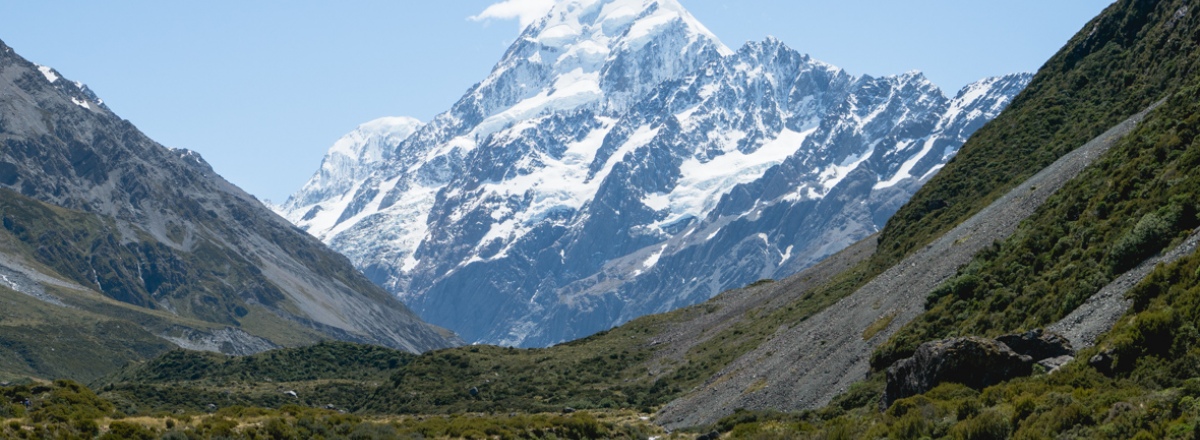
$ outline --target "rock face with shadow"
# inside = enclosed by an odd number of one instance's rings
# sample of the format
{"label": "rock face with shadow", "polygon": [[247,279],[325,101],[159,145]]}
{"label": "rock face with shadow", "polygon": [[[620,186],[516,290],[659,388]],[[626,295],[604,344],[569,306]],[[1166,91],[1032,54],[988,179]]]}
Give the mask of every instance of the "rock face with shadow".
{"label": "rock face with shadow", "polygon": [[1070,360],[1074,353],[1069,341],[1063,336],[1038,329],[1023,333],[1006,335],[993,339],[972,336],[932,341],[920,345],[912,357],[898,361],[886,370],[886,388],[880,405],[885,409],[897,400],[926,392],[945,382],[959,383],[975,389],[980,389],[1011,379],[1032,374],[1034,365],[1049,360],[1051,364],[1057,366]]}

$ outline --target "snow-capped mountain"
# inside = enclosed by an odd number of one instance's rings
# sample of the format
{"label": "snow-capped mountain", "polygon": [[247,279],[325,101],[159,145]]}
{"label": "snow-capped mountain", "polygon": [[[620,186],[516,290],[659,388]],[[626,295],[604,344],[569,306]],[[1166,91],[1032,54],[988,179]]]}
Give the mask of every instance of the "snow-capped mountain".
{"label": "snow-capped mountain", "polygon": [[485,80],[472,88],[449,110],[405,137],[390,124],[366,124],[334,145],[317,175],[280,209],[283,215],[345,254],[373,280],[387,287],[429,322],[451,328],[469,341],[541,347],[592,333],[642,315],[700,302],[723,290],[759,280],[787,276],[876,231],[914,190],[945,163],[974,130],[996,115],[1031,78],[1023,74],[988,79],[969,85],[951,99],[917,72],[888,77],[857,77],[768,39],[731,51],[674,0],[574,0],[557,3],[547,16],[527,27]]}

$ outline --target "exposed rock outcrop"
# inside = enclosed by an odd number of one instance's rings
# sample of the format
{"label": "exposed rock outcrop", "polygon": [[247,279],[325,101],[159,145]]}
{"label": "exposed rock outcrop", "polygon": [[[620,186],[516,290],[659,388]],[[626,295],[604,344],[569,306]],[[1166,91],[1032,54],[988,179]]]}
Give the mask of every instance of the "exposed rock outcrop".
{"label": "exposed rock outcrop", "polygon": [[883,408],[890,406],[895,400],[927,392],[942,382],[956,382],[975,388],[981,388],[1010,379],[1031,374],[1033,361],[1030,356],[1019,354],[1006,345],[992,339],[971,336],[927,342],[918,347],[913,357],[898,361],[886,371],[887,384],[883,398]]}
{"label": "exposed rock outcrop", "polygon": [[1017,353],[1030,356],[1035,361],[1051,358],[1074,355],[1074,351],[1071,342],[1064,336],[1056,333],[1048,332],[1038,329],[1023,333],[1006,335],[996,338],[997,341],[1003,343]]}
{"label": "exposed rock outcrop", "polygon": [[926,392],[944,382],[955,382],[979,389],[1014,378],[1031,374],[1036,363],[1051,371],[1073,359],[1074,351],[1066,337],[1056,333],[1036,329],[1027,332],[1005,335],[992,339],[973,336],[927,342],[919,346],[912,357],[898,361],[886,371],[887,384],[882,403],[885,408],[898,399]]}

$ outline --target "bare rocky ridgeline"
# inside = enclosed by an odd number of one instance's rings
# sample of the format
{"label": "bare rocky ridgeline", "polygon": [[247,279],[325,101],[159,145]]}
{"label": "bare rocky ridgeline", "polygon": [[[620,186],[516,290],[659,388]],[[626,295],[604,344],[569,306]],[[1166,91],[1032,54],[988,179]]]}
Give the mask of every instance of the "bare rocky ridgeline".
{"label": "bare rocky ridgeline", "polygon": [[[818,408],[868,375],[870,355],[874,349],[924,310],[923,305],[929,291],[951,277],[979,251],[1013,233],[1021,221],[1029,216],[1054,193],[1132,130],[1160,101],[1064,156],[949,232],[880,275],[848,297],[808,319],[788,328],[782,328],[770,339],[733,362],[699,388],[668,404],[658,415],[658,423],[670,428],[709,424],[739,408],[793,410]],[[863,340],[864,329],[874,323],[891,319],[890,324],[867,340]],[[1073,330],[1056,327],[1056,331],[1074,335]],[[803,272],[792,278],[801,279],[809,276],[809,272]],[[865,259],[871,253],[865,252],[856,256]],[[1137,282],[1126,280],[1126,288]],[[1113,297],[1119,300],[1122,295],[1116,292]]]}
{"label": "bare rocky ridgeline", "polygon": [[[109,319],[134,321],[148,332],[186,347],[243,355],[282,345],[296,345],[331,339],[378,344],[416,353],[463,343],[444,329],[426,324],[389,293],[374,285],[343,257],[264,207],[259,201],[219,176],[196,152],[163,147],[117,116],[82,83],[71,81],[49,67],[30,63],[0,40],[0,195],[3,232],[19,245],[5,247],[0,258],[0,284],[40,300],[47,310],[83,310]],[[40,374],[53,362],[30,361],[25,366]]]}

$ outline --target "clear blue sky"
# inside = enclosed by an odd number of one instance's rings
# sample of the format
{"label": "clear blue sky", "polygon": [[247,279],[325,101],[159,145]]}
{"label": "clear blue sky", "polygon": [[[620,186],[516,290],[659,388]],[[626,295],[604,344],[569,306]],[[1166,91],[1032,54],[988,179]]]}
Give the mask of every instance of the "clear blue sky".
{"label": "clear blue sky", "polygon": [[[473,84],[483,79],[519,31],[516,20],[468,21],[497,0],[253,0],[164,1],[160,0],[0,0],[0,38],[29,60],[54,67],[71,80],[86,82],[112,109],[164,145],[198,150],[224,177],[260,198],[281,202],[304,183],[317,168],[325,151],[336,139],[363,122],[382,116],[413,116],[425,121],[446,110]],[[888,75],[919,69],[950,94],[973,79],[1019,71],[1033,71],[1112,0],[1016,0],[994,1],[934,0],[737,0],[680,0],[702,22],[731,48],[772,35],[796,49],[855,74]]]}

